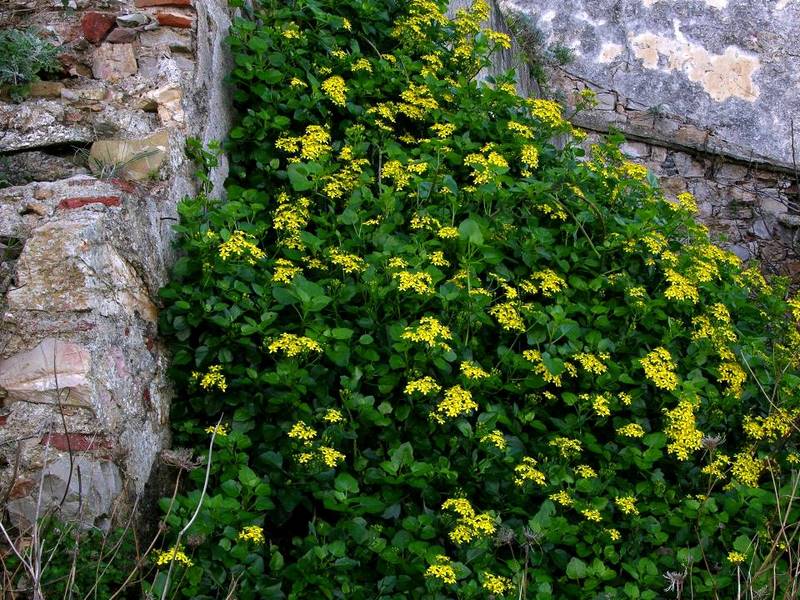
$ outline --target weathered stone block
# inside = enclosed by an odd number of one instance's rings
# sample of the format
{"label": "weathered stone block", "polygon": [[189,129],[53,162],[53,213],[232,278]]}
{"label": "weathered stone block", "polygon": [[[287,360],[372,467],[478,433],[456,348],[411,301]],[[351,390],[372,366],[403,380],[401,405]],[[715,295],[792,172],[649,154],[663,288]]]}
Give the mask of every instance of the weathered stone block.
{"label": "weathered stone block", "polygon": [[0,151],[7,152],[59,144],[89,142],[95,138],[89,123],[69,119],[69,113],[60,102],[48,99],[41,99],[20,104],[9,104],[0,102]]}
{"label": "weathered stone block", "polygon": [[192,4],[191,0],[135,0],[135,7],[140,8],[162,6],[175,6],[190,7]]}
{"label": "weathered stone block", "polygon": [[30,84],[29,92],[29,96],[33,97],[54,98],[60,97],[61,93],[64,88],[64,83],[53,81],[37,81]]}
{"label": "weathered stone block", "polygon": [[84,38],[88,41],[95,44],[101,42],[116,24],[115,17],[113,14],[91,11],[84,13],[81,19],[81,25]]}
{"label": "weathered stone block", "polygon": [[16,526],[24,528],[32,523],[37,516],[38,495],[41,494],[39,516],[43,511],[57,509],[63,497],[64,501],[60,509],[60,517],[67,519],[77,519],[83,523],[105,528],[109,525],[114,501],[122,491],[122,481],[118,467],[112,462],[105,460],[96,460],[83,456],[72,457],[61,457],[46,466],[43,473],[41,490],[37,489],[39,480],[35,477],[30,479],[37,485],[27,487],[18,498],[8,502],[7,509],[12,521]]}
{"label": "weathered stone block", "polygon": [[92,71],[94,77],[109,81],[118,81],[126,77],[136,74],[138,68],[134,51],[132,44],[117,44],[103,43],[95,50],[93,58]]}
{"label": "weathered stone block", "polygon": [[21,353],[0,361],[0,385],[7,393],[6,403],[17,401],[31,401],[55,403],[60,392],[60,402],[87,404],[90,396],[89,372],[91,367],[89,351],[82,346],[48,337],[30,351]]}
{"label": "weathered stone block", "polygon": [[190,28],[193,26],[194,20],[191,16],[176,12],[156,12],[156,18],[159,24],[163,26],[182,28]]}
{"label": "weathered stone block", "polygon": [[118,171],[125,177],[135,180],[143,180],[148,178],[153,172],[157,172],[164,162],[169,150],[169,131],[163,130],[141,139],[121,140],[103,140],[95,142],[90,149],[90,156],[93,160],[95,169],[102,168],[103,165],[116,166]]}
{"label": "weathered stone block", "polygon": [[147,93],[145,98],[155,104],[162,124],[166,125],[172,122],[180,124],[184,122],[184,114],[182,106],[182,91],[180,87],[176,85],[167,85]]}
{"label": "weathered stone block", "polygon": [[8,308],[12,311],[31,311],[74,312],[97,311],[102,315],[137,315],[148,321],[154,321],[158,311],[150,299],[143,282],[131,265],[103,238],[102,213],[93,212],[80,216],[76,221],[66,220],[47,223],[33,230],[17,263],[17,287],[7,293]]}
{"label": "weathered stone block", "polygon": [[137,34],[135,30],[127,28],[116,28],[106,38],[106,42],[115,44],[126,43],[132,43],[137,39]]}

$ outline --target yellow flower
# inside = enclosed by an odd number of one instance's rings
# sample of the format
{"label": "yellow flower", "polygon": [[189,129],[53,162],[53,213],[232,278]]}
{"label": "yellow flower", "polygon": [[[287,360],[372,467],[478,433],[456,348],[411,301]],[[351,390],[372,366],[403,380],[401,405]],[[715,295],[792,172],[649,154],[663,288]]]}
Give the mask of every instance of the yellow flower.
{"label": "yellow flower", "polygon": [[645,432],[642,426],[636,423],[630,423],[616,429],[617,434],[625,437],[636,438],[640,438],[644,436]]}
{"label": "yellow flower", "polygon": [[437,236],[443,239],[453,239],[459,237],[459,232],[457,228],[448,226],[447,227],[443,227],[438,230]]}
{"label": "yellow flower", "polygon": [[224,424],[210,426],[204,429],[205,433],[214,434],[220,437],[226,437],[229,432],[228,426]]}
{"label": "yellow flower", "polygon": [[200,385],[203,389],[208,390],[216,388],[225,393],[227,387],[226,377],[222,373],[222,365],[212,365],[206,374],[204,374],[200,380]]}
{"label": "yellow flower", "polygon": [[251,541],[256,544],[263,544],[265,540],[263,532],[263,527],[252,525],[243,528],[238,534],[237,539],[244,541]]}
{"label": "yellow flower", "polygon": [[372,68],[370,62],[365,58],[360,58],[354,62],[354,63],[351,67],[351,71],[354,72],[364,71],[372,74]]}
{"label": "yellow flower", "polygon": [[658,347],[649,353],[639,361],[645,371],[645,375],[656,387],[667,390],[674,390],[678,384],[678,378],[674,371],[675,365],[668,350],[662,347]]}
{"label": "yellow flower", "polygon": [[766,417],[753,417],[749,415],[744,418],[743,428],[748,437],[758,441],[763,440],[776,441],[787,436],[792,432],[795,422],[800,416],[800,409],[790,410],[779,408]]}
{"label": "yellow flower", "polygon": [[434,413],[431,413],[431,417],[439,423],[444,424],[445,420],[467,415],[475,411],[479,406],[475,403],[470,392],[459,385],[451,387],[445,391],[444,398],[437,406]]}
{"label": "yellow flower", "polygon": [[566,281],[551,269],[546,269],[544,270],[535,272],[531,275],[531,279],[537,281],[540,292],[547,297],[551,297],[567,287]]}
{"label": "yellow flower", "polygon": [[445,124],[435,124],[429,127],[435,134],[439,139],[444,139],[452,135],[455,131],[456,127],[452,124],[447,123]]}
{"label": "yellow flower", "polygon": [[281,35],[286,39],[299,39],[301,36],[300,32],[296,24],[290,22],[284,30],[283,30]]}
{"label": "yellow flower", "polygon": [[414,393],[419,393],[423,395],[435,394],[441,390],[441,386],[430,376],[426,376],[419,379],[413,380],[408,382],[404,390],[405,394],[410,395]]}
{"label": "yellow flower", "polygon": [[731,472],[733,477],[745,486],[754,487],[758,487],[758,481],[765,466],[763,461],[753,457],[749,452],[744,451],[737,454],[731,468]]}
{"label": "yellow flower", "polygon": [[539,154],[538,150],[535,146],[531,145],[523,145],[521,152],[521,158],[522,162],[530,168],[536,168],[539,163]]}
{"label": "yellow flower", "polygon": [[293,87],[299,87],[303,88],[308,87],[307,83],[306,83],[298,78],[297,77],[293,77],[290,82],[290,86]]}
{"label": "yellow flower", "polygon": [[342,21],[342,26],[345,30],[349,31],[353,30],[350,22],[347,18],[343,18]]}
{"label": "yellow flower", "polygon": [[507,446],[507,442],[504,436],[501,431],[495,429],[481,437],[480,440],[481,443],[489,443],[495,446],[500,450],[504,450]]}
{"label": "yellow flower", "polygon": [[550,127],[555,128],[562,126],[565,122],[562,116],[562,108],[558,103],[552,100],[540,99],[528,99],[527,103],[531,108],[532,115],[544,124]]}
{"label": "yellow flower", "polygon": [[444,253],[441,251],[434,251],[430,256],[430,262],[434,265],[440,267],[446,267],[450,266],[450,262],[444,257]]}
{"label": "yellow flower", "polygon": [[549,499],[563,506],[570,506],[573,504],[573,500],[569,493],[563,490],[549,495]]}
{"label": "yellow flower", "polygon": [[543,473],[535,467],[538,463],[534,458],[526,456],[522,458],[522,463],[518,464],[514,470],[516,475],[515,480],[515,484],[522,487],[526,481],[531,481],[539,485],[545,485],[545,474]]}
{"label": "yellow flower", "polygon": [[294,265],[291,261],[284,259],[276,259],[275,264],[275,270],[273,274],[273,282],[289,284],[291,283],[295,275],[302,273],[302,268],[294,266]]}
{"label": "yellow flower", "polygon": [[325,446],[320,446],[319,450],[321,454],[322,460],[327,467],[333,468],[345,460],[346,456],[342,453],[332,448]]}
{"label": "yellow flower", "polygon": [[507,129],[512,132],[517,134],[522,137],[526,139],[533,139],[535,136],[534,130],[529,126],[512,120],[507,123]]}
{"label": "yellow flower", "polygon": [[511,49],[511,40],[510,36],[504,33],[489,29],[485,29],[483,32],[486,37],[493,42],[502,48],[507,49]]}
{"label": "yellow flower", "polygon": [[250,241],[254,236],[235,229],[230,235],[228,239],[219,245],[219,255],[221,259],[226,261],[233,257],[245,257],[246,262],[254,266],[257,260],[263,259],[266,255],[263,251]]}
{"label": "yellow flower", "polygon": [[306,425],[304,421],[299,421],[293,425],[287,435],[291,438],[300,440],[304,442],[309,442],[317,436],[317,432],[311,426]]}
{"label": "yellow flower", "polygon": [[424,575],[427,578],[437,579],[443,583],[448,585],[456,583],[456,575],[454,570],[450,563],[450,559],[444,555],[439,555],[434,559],[436,564],[429,566]]}
{"label": "yellow flower", "polygon": [[559,436],[548,442],[548,445],[555,447],[558,449],[560,455],[565,458],[569,458],[578,455],[582,450],[582,446],[580,440]]}
{"label": "yellow flower", "polygon": [[668,269],[665,274],[667,281],[670,284],[664,292],[664,296],[669,299],[680,301],[687,300],[695,304],[699,301],[699,293],[697,288],[689,279],[672,269]]}
{"label": "yellow flower", "polygon": [[602,361],[607,360],[610,358],[608,354],[603,353],[598,356],[590,353],[579,353],[572,356],[581,366],[586,371],[591,374],[600,375],[607,371],[607,366]]}
{"label": "yellow flower", "polygon": [[597,476],[596,471],[591,467],[587,465],[578,465],[575,469],[575,473],[582,478],[592,478]]}
{"label": "yellow flower", "polygon": [[470,361],[463,361],[460,366],[461,373],[468,379],[475,380],[484,379],[489,377],[489,373],[482,369],[477,363]]}
{"label": "yellow flower", "polygon": [[325,413],[323,417],[323,421],[333,424],[342,422],[344,419],[342,414],[339,410],[335,409],[328,409]]}
{"label": "yellow flower", "polygon": [[615,497],[615,503],[620,510],[625,514],[629,514],[638,515],[639,512],[635,505],[635,498],[632,496],[626,496],[622,497]]}
{"label": "yellow flower", "polygon": [[495,575],[487,572],[483,574],[484,581],[483,579],[482,587],[490,593],[496,595],[502,595],[511,590],[512,588],[512,583],[510,579],[506,577]]}
{"label": "yellow flower", "polygon": [[727,556],[727,560],[732,564],[737,565],[743,563],[746,559],[745,555],[736,551],[731,551]]}
{"label": "yellow flower", "polygon": [[613,528],[607,528],[605,531],[609,536],[612,542],[615,542],[620,540],[621,539],[621,535],[619,531],[617,529]]}
{"label": "yellow flower", "polygon": [[431,349],[438,348],[446,351],[450,351],[450,346],[444,342],[453,338],[449,328],[443,325],[435,318],[426,316],[421,318],[417,327],[406,327],[401,336],[402,339],[426,344]]}
{"label": "yellow flower", "polygon": [[609,397],[605,394],[597,394],[592,397],[592,407],[596,414],[600,417],[606,417],[610,416],[611,412],[609,406]]}
{"label": "yellow flower", "polygon": [[525,324],[516,307],[516,303],[511,302],[497,304],[490,308],[488,312],[497,319],[498,322],[504,330],[524,332],[526,329]]}
{"label": "yellow flower", "polygon": [[702,473],[709,475],[718,479],[722,479],[725,475],[725,471],[730,463],[729,457],[724,454],[720,453],[715,456],[713,461],[702,469]]}
{"label": "yellow flower", "polygon": [[174,561],[188,567],[193,565],[193,563],[184,552],[181,547],[176,547],[174,546],[165,551],[157,551],[155,557],[155,561],[157,565],[163,565],[168,564]]}
{"label": "yellow flower", "polygon": [[459,544],[471,542],[473,539],[477,539],[491,535],[495,532],[496,527],[494,522],[494,518],[488,513],[477,514],[467,499],[460,498],[446,500],[442,506],[442,510],[453,510],[459,517],[456,522],[455,528],[450,532],[449,536],[454,543]]}
{"label": "yellow flower", "polygon": [[312,352],[322,352],[322,348],[319,343],[312,339],[307,337],[288,333],[283,333],[276,339],[269,344],[268,349],[270,353],[284,352],[287,357],[292,357]]}
{"label": "yellow flower", "polygon": [[348,89],[344,80],[341,76],[336,75],[329,78],[324,81],[321,86],[322,91],[328,96],[333,103],[339,106],[344,107],[346,103],[346,93]]}
{"label": "yellow flower", "polygon": [[597,509],[584,509],[579,512],[584,516],[584,518],[590,521],[598,522],[602,521],[602,517],[600,513]]}
{"label": "yellow flower", "polygon": [[688,460],[691,453],[701,448],[703,433],[697,430],[694,412],[695,406],[691,401],[684,399],[672,410],[665,410],[667,422],[664,432],[670,441],[667,448],[669,454],[673,454],[681,461]]}
{"label": "yellow flower", "polygon": [[329,252],[329,258],[332,263],[342,269],[346,274],[358,273],[363,271],[367,268],[364,260],[356,255],[345,253],[338,249],[331,249]]}
{"label": "yellow flower", "polygon": [[631,162],[626,162],[621,166],[620,170],[622,174],[632,179],[636,179],[641,180],[646,179],[648,172],[647,168],[641,165],[636,164]]}
{"label": "yellow flower", "polygon": [[435,291],[432,286],[433,282],[432,276],[426,272],[419,272],[415,273],[408,271],[400,271],[392,274],[392,278],[399,282],[398,287],[398,291],[412,291],[422,295],[432,295]]}

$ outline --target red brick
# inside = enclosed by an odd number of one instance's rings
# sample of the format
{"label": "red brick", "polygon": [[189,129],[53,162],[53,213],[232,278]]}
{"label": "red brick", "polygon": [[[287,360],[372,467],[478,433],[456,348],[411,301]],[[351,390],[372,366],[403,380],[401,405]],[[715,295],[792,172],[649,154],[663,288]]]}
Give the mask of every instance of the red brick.
{"label": "red brick", "polygon": [[118,206],[121,204],[121,200],[119,196],[98,196],[94,197],[76,197],[63,199],[58,205],[58,208],[63,209],[76,209],[91,204],[102,204],[106,206]]}
{"label": "red brick", "polygon": [[135,6],[138,8],[142,8],[158,6],[175,6],[190,7],[192,4],[191,0],[135,0]]}
{"label": "red brick", "polygon": [[156,17],[160,25],[164,26],[182,28],[191,28],[193,24],[193,18],[183,14],[171,12],[157,12]]}
{"label": "red brick", "polygon": [[115,17],[113,14],[90,11],[83,14],[81,21],[81,25],[84,38],[90,42],[95,44],[101,42],[116,24]]}
{"label": "red brick", "polygon": [[40,445],[48,445],[57,450],[78,452],[100,450],[107,450],[112,447],[110,442],[104,436],[85,434],[76,434],[51,433],[43,435]]}

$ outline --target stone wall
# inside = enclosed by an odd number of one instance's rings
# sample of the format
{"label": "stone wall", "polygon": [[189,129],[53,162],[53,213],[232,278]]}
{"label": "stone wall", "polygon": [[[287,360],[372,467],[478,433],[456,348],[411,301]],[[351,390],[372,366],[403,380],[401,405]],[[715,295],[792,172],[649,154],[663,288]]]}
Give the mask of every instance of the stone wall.
{"label": "stone wall", "polygon": [[800,284],[800,248],[797,243],[800,221],[800,177],[796,163],[800,162],[800,60],[794,39],[800,24],[800,0],[503,0],[502,8],[526,14],[547,44],[559,44],[572,49],[575,61],[553,70],[549,83],[553,92],[574,106],[577,93],[588,87],[599,95],[597,108],[574,115],[573,122],[597,136],[615,128],[631,142],[625,148],[634,160],[647,164],[659,179],[669,196],[687,190],[695,194],[701,206],[701,218],[739,257],[758,261],[766,271],[788,275]]}
{"label": "stone wall", "polygon": [[[231,112],[222,79],[228,63],[224,42],[230,16],[225,0],[70,0],[65,8],[61,0],[5,0],[0,11],[2,27],[34,28],[58,47],[62,73],[33,85],[30,97],[18,104],[0,96],[0,178],[7,185],[0,190],[0,503],[16,525],[31,522],[41,487],[42,509],[60,506],[66,517],[78,517],[87,524],[106,525],[115,511],[128,509],[145,487],[160,450],[168,443],[170,386],[165,377],[167,356],[157,337],[158,289],[165,283],[173,256],[171,244],[178,200],[193,192],[193,167],[184,156],[184,142],[189,135],[206,141],[224,138]],[[217,183],[225,177],[224,165],[214,176]]]}

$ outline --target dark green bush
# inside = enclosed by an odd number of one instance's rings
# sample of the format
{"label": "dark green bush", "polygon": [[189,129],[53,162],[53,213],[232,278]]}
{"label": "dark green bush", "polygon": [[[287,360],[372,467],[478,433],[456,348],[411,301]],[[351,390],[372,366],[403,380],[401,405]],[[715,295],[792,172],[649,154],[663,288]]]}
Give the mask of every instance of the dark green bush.
{"label": "dark green bush", "polygon": [[60,71],[60,64],[57,59],[58,50],[55,46],[44,40],[34,30],[7,29],[0,31],[0,86],[7,85],[12,99],[19,100],[27,95],[30,84],[40,79],[40,74]]}
{"label": "dark green bush", "polygon": [[[556,102],[517,97],[512,74],[478,85],[474,76],[507,37],[480,27],[488,8],[481,2],[451,22],[433,0],[301,0],[263,5],[233,28],[235,102],[241,114],[228,146],[232,169],[225,202],[202,195],[181,204],[180,259],[163,296],[162,331],[174,341],[173,377],[180,393],[173,414],[178,440],[195,440],[224,413],[208,491],[173,574],[185,598],[222,598],[233,588],[239,598],[656,598],[691,591],[695,598],[728,598],[765,589],[790,598],[797,580],[797,435],[800,302],[786,303],[780,281],[772,287],[754,270],[744,270],[736,257],[710,243],[688,194],[668,203],[646,170],[623,159],[615,138],[585,154]],[[176,529],[186,523],[202,496],[199,488],[180,499],[181,508],[170,522]],[[551,140],[573,138],[560,150]]]}

